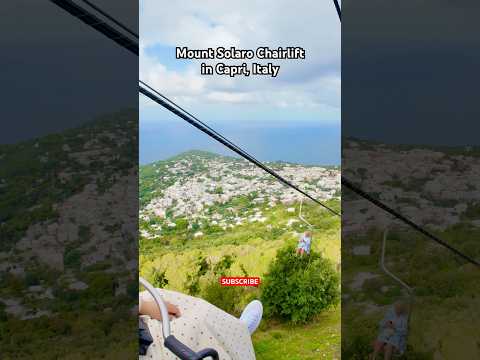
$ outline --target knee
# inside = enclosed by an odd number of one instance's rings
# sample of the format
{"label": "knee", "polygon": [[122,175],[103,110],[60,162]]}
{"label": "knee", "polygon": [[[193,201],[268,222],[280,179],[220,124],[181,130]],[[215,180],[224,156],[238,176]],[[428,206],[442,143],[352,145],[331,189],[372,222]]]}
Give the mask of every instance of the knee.
{"label": "knee", "polygon": [[374,340],[373,346],[374,350],[379,352],[383,349],[384,345],[384,343],[380,341],[376,340],[375,342]]}

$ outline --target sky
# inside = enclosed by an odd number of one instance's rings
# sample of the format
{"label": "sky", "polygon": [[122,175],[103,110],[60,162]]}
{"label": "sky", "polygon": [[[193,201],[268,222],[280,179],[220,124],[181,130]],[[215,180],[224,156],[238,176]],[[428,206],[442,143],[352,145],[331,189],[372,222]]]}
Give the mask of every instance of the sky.
{"label": "sky", "polygon": [[342,135],[391,143],[462,146],[467,145],[480,145],[480,108],[478,104],[478,65],[480,61],[479,33],[480,27],[478,16],[480,5],[478,1],[425,0],[419,1],[370,0],[366,1],[349,1],[344,3],[342,26]]}
{"label": "sky", "polygon": [[[292,127],[314,129],[314,140],[319,142],[317,162],[339,162],[340,136],[340,25],[333,4],[328,1],[299,0],[294,2],[283,0],[268,0],[260,3],[252,0],[239,2],[219,1],[184,1],[169,2],[167,12],[163,1],[140,0],[140,78],[194,114],[207,124],[223,127],[226,137],[233,137],[238,129],[250,126],[253,132],[260,122],[263,129]],[[175,60],[175,46],[185,46],[194,49],[223,46],[245,49],[255,49],[260,46],[278,47],[299,46],[306,49],[306,60],[295,60],[271,61],[282,66],[278,77],[243,77],[233,78],[216,75],[207,77],[200,75],[200,60]],[[172,120],[164,110],[149,100],[140,95],[140,126],[144,128],[150,123]],[[254,145],[250,140],[248,145],[258,149],[268,147],[279,149],[278,136],[267,137],[261,136],[258,141],[267,143]],[[260,159],[269,157],[272,151],[260,151],[256,154]],[[320,145],[325,143],[333,144],[336,149],[328,150]],[[141,158],[143,149],[151,148],[150,144],[141,143]],[[192,146],[201,145],[192,138]],[[215,64],[210,59],[207,64]],[[269,62],[263,59],[256,62]]]}
{"label": "sky", "polygon": [[[2,69],[1,80],[4,91],[2,95],[0,143],[12,143],[62,131],[92,120],[100,115],[138,106],[138,58],[67,13],[50,1],[17,0],[2,3],[2,19],[0,29],[6,36],[1,37],[0,42],[2,53],[0,64]],[[138,30],[137,2],[104,0],[92,0],[95,4],[101,7],[133,29]]]}

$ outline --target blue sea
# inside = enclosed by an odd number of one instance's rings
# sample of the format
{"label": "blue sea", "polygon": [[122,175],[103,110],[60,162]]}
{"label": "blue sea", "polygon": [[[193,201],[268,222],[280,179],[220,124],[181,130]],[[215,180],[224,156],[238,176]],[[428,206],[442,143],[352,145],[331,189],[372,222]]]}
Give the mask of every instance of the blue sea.
{"label": "blue sea", "polygon": [[[339,165],[341,152],[340,125],[335,123],[325,124],[318,124],[311,122],[284,122],[267,121],[263,123],[247,122],[229,122],[228,121],[207,124],[241,147],[261,161],[283,161],[315,165]],[[189,150],[203,150],[225,155],[235,155],[232,151],[212,139],[181,119],[173,119],[163,120],[140,122],[140,163],[145,164],[159,160],[163,160]]]}

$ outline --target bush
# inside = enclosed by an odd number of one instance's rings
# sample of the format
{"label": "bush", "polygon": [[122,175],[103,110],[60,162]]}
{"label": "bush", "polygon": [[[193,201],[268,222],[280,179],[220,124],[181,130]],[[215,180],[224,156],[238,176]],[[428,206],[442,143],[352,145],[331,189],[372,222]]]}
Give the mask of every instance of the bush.
{"label": "bush", "polygon": [[247,292],[247,289],[243,287],[225,287],[220,284],[219,279],[223,276],[230,276],[230,269],[235,261],[235,256],[229,255],[224,255],[217,263],[213,265],[210,274],[208,274],[208,281],[202,292],[202,297],[207,301],[225,311],[235,316],[240,315],[243,305],[242,300]]}
{"label": "bush", "polygon": [[33,271],[28,271],[25,276],[25,286],[29,286],[40,285],[40,279],[38,273],[32,272]]}
{"label": "bush", "polygon": [[195,271],[187,275],[186,280],[184,284],[185,289],[186,289],[188,294],[192,296],[197,296],[200,291],[200,280],[202,276],[205,276],[210,269],[210,264],[204,256],[198,256],[195,266]]}
{"label": "bush", "polygon": [[157,288],[164,288],[168,285],[169,281],[166,277],[166,270],[161,270],[157,268],[153,268],[152,272],[152,276],[151,276],[153,280],[152,285]]}
{"label": "bush", "polygon": [[333,305],[337,304],[339,299],[339,274],[335,271],[333,263],[313,251],[309,256],[300,256],[296,254],[294,246],[289,246],[278,251],[276,256],[263,280],[261,298],[264,305],[266,316],[275,317],[294,323],[305,323],[309,321],[316,315]]}
{"label": "bush", "polygon": [[189,224],[188,220],[184,218],[180,218],[175,221],[176,226],[175,229],[177,231],[185,231],[187,228]]}
{"label": "bush", "polygon": [[243,296],[245,292],[245,289],[241,287],[225,287],[220,284],[218,278],[212,278],[210,282],[206,285],[201,294],[204,299],[210,303],[227,312],[233,315],[238,316],[241,311],[241,304],[240,300]]}
{"label": "bush", "polygon": [[64,253],[64,266],[67,268],[76,268],[80,267],[81,263],[81,253],[79,250],[75,249],[67,249]]}

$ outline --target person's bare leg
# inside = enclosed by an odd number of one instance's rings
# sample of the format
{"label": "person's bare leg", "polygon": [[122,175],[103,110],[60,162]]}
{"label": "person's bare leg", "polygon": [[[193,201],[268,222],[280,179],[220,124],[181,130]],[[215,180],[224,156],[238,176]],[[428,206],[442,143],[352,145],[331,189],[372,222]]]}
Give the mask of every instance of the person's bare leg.
{"label": "person's bare leg", "polygon": [[374,340],[373,346],[374,350],[370,357],[371,360],[375,360],[377,356],[380,352],[384,346],[384,343],[380,341],[376,340],[375,342]]}
{"label": "person's bare leg", "polygon": [[391,360],[394,347],[390,344],[386,344],[384,348],[384,360]]}

